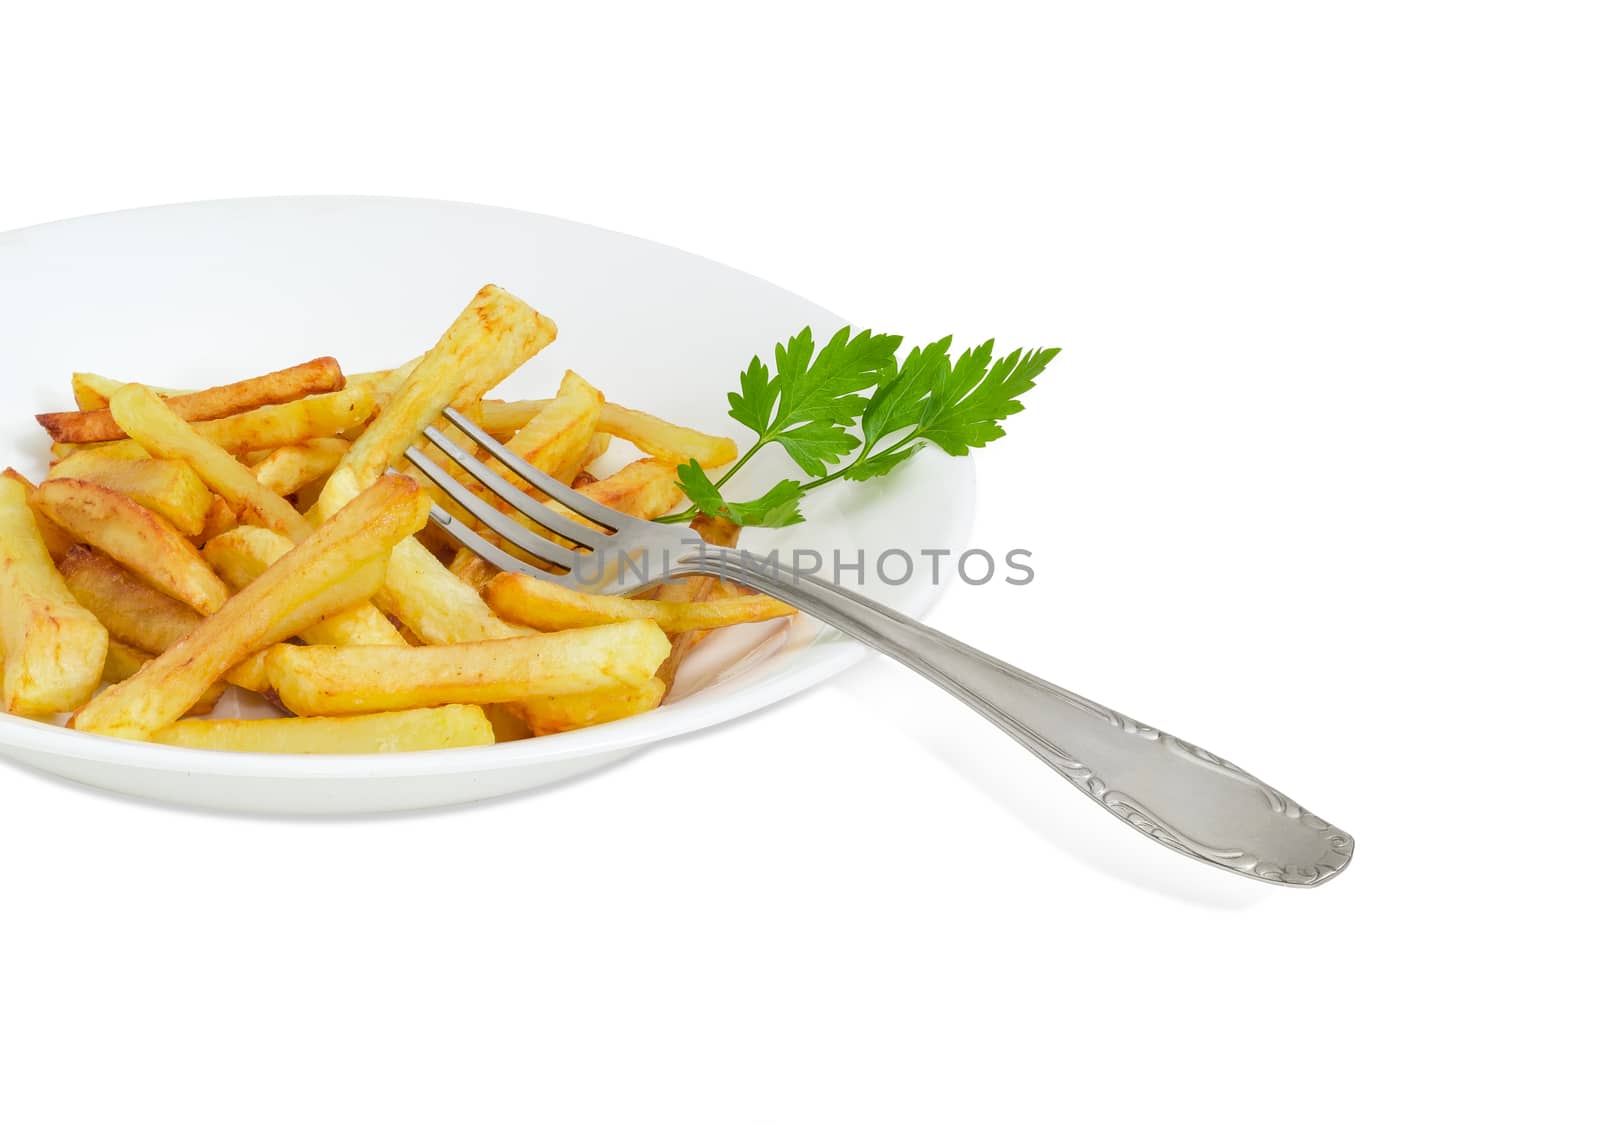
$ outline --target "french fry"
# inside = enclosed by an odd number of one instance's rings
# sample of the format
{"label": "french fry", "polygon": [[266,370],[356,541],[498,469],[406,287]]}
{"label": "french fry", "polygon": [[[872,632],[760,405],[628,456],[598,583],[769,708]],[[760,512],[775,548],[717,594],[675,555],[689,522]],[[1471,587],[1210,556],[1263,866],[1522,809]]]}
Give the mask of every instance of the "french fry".
{"label": "french fry", "polygon": [[203,436],[171,410],[168,403],[143,386],[131,383],[113,394],[109,410],[121,428],[153,456],[185,463],[241,516],[298,542],[310,535],[311,524],[283,498],[265,486],[239,461]]}
{"label": "french fry", "polygon": [[[504,443],[507,449],[538,469],[567,484],[584,464],[583,457],[593,436],[604,400],[600,392],[573,371],[567,371],[556,398]],[[496,460],[492,465],[507,479],[521,487],[526,487],[521,479]]]}
{"label": "french fry", "polygon": [[[617,471],[579,490],[586,496],[616,511],[642,519],[653,519],[670,511],[682,501],[683,495],[677,481],[677,470],[675,464],[652,458],[645,458],[629,463]],[[595,525],[553,500],[545,502],[548,508],[591,526]]]}
{"label": "french fry", "polygon": [[[184,639],[202,621],[202,616],[188,606],[144,584],[120,564],[87,546],[75,546],[60,562],[60,572],[74,598],[89,611],[108,629],[113,639],[135,649],[156,654],[164,652]],[[263,659],[243,662],[226,672],[224,679],[248,690],[260,692],[268,688]]]}
{"label": "french fry", "polygon": [[397,367],[358,373],[346,373],[346,385],[370,385],[379,397],[380,404],[406,379],[421,359],[420,355]]}
{"label": "french fry", "polygon": [[288,496],[332,472],[347,451],[350,443],[340,438],[318,438],[302,443],[285,446],[273,451],[253,466],[254,475],[263,486],[279,496]]}
{"label": "french fry", "polygon": [[227,586],[206,564],[195,547],[166,520],[125,495],[90,481],[65,478],[44,481],[32,497],[37,508],[75,539],[96,547],[127,567],[157,589],[206,614],[215,612],[228,598]]}
{"label": "french fry", "polygon": [[493,729],[495,742],[499,743],[522,740],[531,736],[531,732],[522,716],[522,708],[505,704],[491,704],[484,706],[483,710]]}
{"label": "french fry", "polygon": [[[153,658],[153,654],[145,652],[112,638],[109,643],[102,678],[103,684],[114,684],[130,678]],[[221,681],[212,685],[188,713],[190,715],[208,715],[220,700],[225,687]]]}
{"label": "french fry", "polygon": [[[648,455],[678,464],[694,459],[707,469],[731,463],[739,453],[732,439],[712,435],[674,424],[647,413],[607,402],[601,408],[597,428],[602,432],[629,442]],[[528,400],[512,402],[485,400],[481,408],[483,428],[500,440],[525,426],[548,406],[551,400]]]}
{"label": "french fry", "polygon": [[148,455],[137,444],[126,439],[121,439],[116,441],[86,444],[54,442],[51,446],[52,462],[56,463],[80,453],[91,452],[107,458],[119,458],[125,460],[145,459]]}
{"label": "french fry", "polygon": [[[206,559],[231,587],[238,590],[251,584],[294,547],[292,541],[273,531],[258,527],[239,527],[210,541],[203,552]],[[369,602],[362,602],[306,627],[300,634],[308,644],[335,645],[383,645],[404,646],[406,642],[394,625]]]}
{"label": "french fry", "polygon": [[[394,394],[420,363],[423,358],[419,356],[396,368],[356,375],[347,375],[347,386],[366,386],[372,388],[379,413],[386,409]],[[367,428],[364,423],[344,431],[342,436],[351,441],[355,440]]]}
{"label": "french fry", "polygon": [[78,711],[72,721],[77,729],[130,738],[145,738],[180,717],[225,670],[246,656],[302,630],[306,625],[294,615],[347,580],[370,571],[374,586],[382,580],[383,561],[395,544],[415,533],[427,520],[427,497],[407,478],[389,475],[372,485],[308,538],[179,642],[145,666],[137,676],[104,692]]}
{"label": "french fry", "polygon": [[384,586],[373,598],[379,608],[400,621],[427,645],[462,643],[530,635],[532,630],[503,620],[488,608],[474,588],[455,576],[421,544],[413,540],[398,545],[391,556]]}
{"label": "french fry", "polygon": [[661,679],[653,677],[641,684],[581,693],[542,696],[521,701],[517,711],[534,736],[543,736],[605,723],[650,711],[659,705],[666,692],[666,686]]}
{"label": "french fry", "polygon": [[325,718],[286,718],[255,720],[183,720],[154,733],[150,741],[176,746],[243,752],[309,754],[371,754],[480,746],[494,743],[494,732],[482,708],[471,705],[449,705],[437,707],[356,716]]}
{"label": "french fry", "polygon": [[108,643],[108,632],[92,614],[76,602],[52,562],[39,531],[24,485],[14,478],[0,478],[0,655],[3,659],[3,672],[0,676],[0,704],[12,714],[42,715],[71,710],[87,701],[101,679]]}
{"label": "french fry", "polygon": [[164,517],[183,535],[194,536],[202,532],[213,497],[199,476],[183,461],[146,458],[132,459],[106,454],[90,448],[59,461],[49,469],[48,480],[64,477],[91,481],[127,495],[145,507]]}
{"label": "french fry", "polygon": [[551,399],[510,401],[490,399],[483,399],[479,405],[479,424],[490,435],[503,442],[527,424],[542,410],[550,404]]}
{"label": "french fry", "polygon": [[[341,390],[346,383],[336,361],[329,357],[321,358],[255,378],[167,398],[166,403],[179,418],[192,422],[221,418],[259,407],[289,402],[311,395]],[[37,419],[55,441],[77,443],[104,442],[122,438],[126,433],[107,408],[96,410],[36,415]]]}
{"label": "french fry", "polygon": [[103,682],[107,684],[119,683],[135,674],[153,656],[115,639],[109,639],[101,677]]}
{"label": "french fry", "polygon": [[[517,298],[493,285],[482,288],[395,392],[380,416],[356,439],[334,474],[350,477],[345,490],[365,488],[390,467],[451,402],[474,403],[487,388],[498,382],[555,338],[555,325]],[[324,519],[332,513],[330,507],[319,504],[318,511]]]}
{"label": "french fry", "polygon": [[457,550],[449,566],[450,572],[482,595],[484,586],[501,571],[468,549],[462,548]]}
{"label": "french fry", "polygon": [[[314,395],[282,404],[266,406],[221,418],[196,423],[193,428],[202,436],[235,456],[255,451],[270,450],[320,437],[336,436],[368,419],[377,407],[372,385],[357,385],[334,393]],[[146,455],[138,444],[128,438],[87,447],[110,454],[138,458]],[[59,460],[86,447],[74,443],[54,443],[51,451]]]}
{"label": "french fry", "polygon": [[737,445],[729,438],[710,435],[665,421],[650,414],[607,403],[601,414],[598,426],[605,432],[631,443],[648,455],[677,465],[695,458],[705,468],[715,468],[732,462],[738,455]]}
{"label": "french fry", "polygon": [[[90,373],[80,372],[73,374],[71,382],[75,402],[80,411],[102,410],[108,406],[111,394],[125,384],[120,381]],[[190,391],[156,387],[152,385],[151,389],[163,397],[175,397],[194,393]]]}
{"label": "french fry", "polygon": [[192,538],[198,545],[202,545],[219,535],[231,530],[238,525],[237,515],[222,497],[213,496],[211,505],[207,511],[201,532]]}
{"label": "french fry", "polygon": [[24,489],[24,496],[31,509],[42,541],[52,560],[58,562],[76,545],[74,540],[62,529],[36,508],[32,502],[37,487],[28,479],[14,469],[8,467],[0,476],[17,482]]}
{"label": "french fry", "polygon": [[723,627],[793,615],[794,608],[761,593],[708,601],[687,601],[621,597],[583,593],[554,582],[523,574],[507,572],[496,575],[481,590],[487,604],[501,616],[546,632],[576,629],[624,621],[652,621],[668,634]]}
{"label": "french fry", "polygon": [[450,703],[512,703],[536,694],[564,694],[638,684],[648,680],[671,648],[665,634],[651,622],[632,621],[545,635],[464,644],[405,648],[276,645],[267,653],[267,673],[275,693],[287,708],[299,715],[356,714]]}

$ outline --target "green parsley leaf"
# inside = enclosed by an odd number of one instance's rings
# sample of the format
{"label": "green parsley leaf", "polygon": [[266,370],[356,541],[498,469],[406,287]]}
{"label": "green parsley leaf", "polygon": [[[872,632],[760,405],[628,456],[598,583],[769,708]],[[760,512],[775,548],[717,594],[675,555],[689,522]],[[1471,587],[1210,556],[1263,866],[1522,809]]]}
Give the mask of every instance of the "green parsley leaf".
{"label": "green parsley leaf", "polygon": [[798,481],[785,479],[773,486],[767,493],[753,501],[731,502],[723,499],[716,485],[711,482],[697,460],[678,466],[679,483],[692,504],[702,512],[728,519],[741,526],[782,527],[802,522],[804,518],[799,509],[802,488]]}
{"label": "green parsley leaf", "polygon": [[842,476],[846,479],[861,481],[884,475],[925,447],[925,442],[915,441],[908,444],[889,448],[880,453],[854,462],[843,471]]}
{"label": "green parsley leaf", "polygon": [[935,380],[927,408],[917,427],[917,435],[935,443],[951,455],[959,456],[1005,435],[1000,421],[1022,410],[1020,395],[1032,388],[1039,373],[1060,352],[1056,347],[1025,352],[1019,349],[990,366],[993,340],[962,354],[946,375]]}
{"label": "green parsley leaf", "polygon": [[875,386],[884,372],[893,368],[901,337],[862,331],[852,336],[848,327],[842,328],[817,352],[809,326],[776,349],[773,370],[755,356],[740,379],[740,391],[729,395],[730,416],[757,434],[757,446],[775,440],[792,449],[790,454],[831,465],[856,445],[828,441],[822,430],[832,429],[842,436],[861,413],[868,401],[857,392]]}
{"label": "green parsley leaf", "polygon": [[881,383],[866,407],[862,418],[863,444],[870,448],[884,437],[916,424],[925,412],[927,397],[935,382],[947,376],[950,368],[949,351],[951,337],[947,337],[924,348],[914,348],[900,367]]}

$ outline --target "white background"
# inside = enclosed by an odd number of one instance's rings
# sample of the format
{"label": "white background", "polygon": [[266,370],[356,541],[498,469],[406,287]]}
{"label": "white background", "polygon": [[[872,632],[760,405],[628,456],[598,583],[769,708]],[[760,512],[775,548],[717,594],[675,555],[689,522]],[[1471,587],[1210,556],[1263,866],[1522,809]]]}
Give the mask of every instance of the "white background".
{"label": "white background", "polygon": [[6,14],[0,44],[0,230],[87,212],[205,197],[339,191],[465,199],[563,215],[684,247],[750,271],[882,330],[1066,349],[1004,442],[981,454],[978,540],[1034,549],[1035,585],[952,590],[935,624],[1244,764],[1357,836],[1353,869],[1310,893],[1251,885],[1146,844],[937,691],[882,661],[770,711],[551,792],[430,815],[314,822],[177,812],[0,769],[0,1115],[9,1121],[513,1121],[1503,1120],[1584,1105],[1594,996],[1591,859],[1597,261],[1596,38],[1577,4],[1121,4],[1041,11],[992,1],[976,5],[661,5],[632,13],[508,4],[36,5]]}

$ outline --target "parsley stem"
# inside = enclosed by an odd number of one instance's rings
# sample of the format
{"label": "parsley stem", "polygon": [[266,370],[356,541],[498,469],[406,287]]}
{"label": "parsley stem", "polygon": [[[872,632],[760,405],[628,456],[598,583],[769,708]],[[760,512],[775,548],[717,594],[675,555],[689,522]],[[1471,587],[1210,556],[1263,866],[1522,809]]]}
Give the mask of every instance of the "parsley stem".
{"label": "parsley stem", "polygon": [[718,490],[761,449],[770,439],[766,437],[762,437],[752,444],[746,451],[715,483]]}

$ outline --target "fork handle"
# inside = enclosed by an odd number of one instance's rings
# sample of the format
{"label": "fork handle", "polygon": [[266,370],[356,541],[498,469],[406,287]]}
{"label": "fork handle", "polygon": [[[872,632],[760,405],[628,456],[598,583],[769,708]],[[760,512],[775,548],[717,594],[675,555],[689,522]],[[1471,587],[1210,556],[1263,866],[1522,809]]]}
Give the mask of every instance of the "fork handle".
{"label": "fork handle", "polygon": [[844,588],[777,563],[732,550],[707,547],[673,568],[674,575],[714,574],[770,594],[917,671],[982,714],[1096,802],[1151,839],[1198,860],[1251,878],[1288,885],[1318,885],[1344,870],[1353,852],[1352,838],[1236,766],[1193,745],[1045,681]]}

